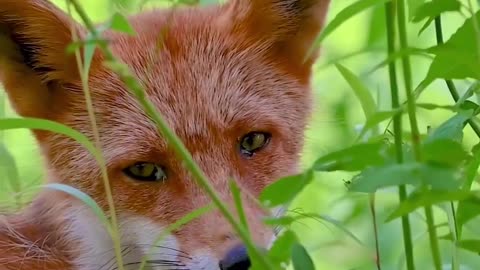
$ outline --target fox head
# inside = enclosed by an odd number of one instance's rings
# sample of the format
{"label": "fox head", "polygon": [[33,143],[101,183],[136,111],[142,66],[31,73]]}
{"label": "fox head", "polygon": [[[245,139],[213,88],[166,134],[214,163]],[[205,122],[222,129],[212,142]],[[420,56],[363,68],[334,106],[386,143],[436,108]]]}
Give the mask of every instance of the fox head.
{"label": "fox head", "polygon": [[[318,52],[308,53],[324,22],[330,0],[231,0],[225,4],[216,6],[179,8],[168,10],[153,10],[128,18],[136,33],[132,36],[107,30],[101,35],[108,43],[115,56],[128,65],[145,89],[147,98],[152,102],[184,144],[224,201],[232,205],[229,181],[234,178],[243,193],[258,196],[264,187],[281,177],[296,173],[312,99],[310,87],[311,68]],[[97,49],[91,63],[88,81],[102,152],[105,158],[122,236],[122,246],[129,248],[125,263],[137,266],[138,256],[144,254],[161,231],[190,212],[209,203],[210,199],[188,171],[151,120],[117,75],[104,65],[105,56]],[[88,113],[77,62],[74,55],[66,53],[66,48],[73,40],[73,32],[80,39],[87,37],[88,31],[47,0],[0,0],[0,79],[14,108],[21,116],[43,118],[61,123],[83,133],[93,141],[94,134]],[[226,269],[238,262],[229,258],[229,251],[243,255],[239,239],[220,213],[212,211],[182,227],[157,246],[150,257],[165,264],[151,264],[153,269]],[[45,160],[48,181],[70,185],[90,195],[103,209],[108,209],[99,166],[92,155],[73,139],[46,131],[33,130]],[[64,217],[69,223],[69,237],[81,247],[72,250],[75,265],[82,269],[97,269],[113,258],[110,241],[99,223],[81,207],[73,203]],[[265,248],[274,236],[272,231],[262,225],[261,219],[264,214],[257,204],[246,198],[243,203],[253,240]]]}

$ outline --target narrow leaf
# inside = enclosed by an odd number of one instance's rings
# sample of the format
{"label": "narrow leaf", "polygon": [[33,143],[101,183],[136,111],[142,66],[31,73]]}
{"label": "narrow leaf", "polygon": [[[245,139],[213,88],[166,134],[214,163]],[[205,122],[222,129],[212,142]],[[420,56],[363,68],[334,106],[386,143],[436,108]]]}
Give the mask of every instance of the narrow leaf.
{"label": "narrow leaf", "polygon": [[462,26],[451,37],[448,41],[441,45],[431,48],[429,51],[435,55],[435,57],[430,67],[425,81],[432,81],[436,79],[465,79],[467,78],[480,79],[480,52],[476,41],[477,33],[475,28],[480,27],[480,25],[473,26],[478,22],[480,22],[480,12],[477,12],[474,16],[466,20]]}
{"label": "narrow leaf", "polygon": [[297,236],[292,231],[288,230],[283,230],[273,243],[271,248],[269,249],[268,256],[275,264],[276,266],[280,267],[289,263],[293,245],[298,242]]}
{"label": "narrow leaf", "polygon": [[306,249],[300,244],[294,244],[292,248],[292,262],[295,270],[315,270],[314,264]]}
{"label": "narrow leaf", "polygon": [[480,254],[480,240],[461,240],[457,242],[457,246],[461,248],[475,253]]}
{"label": "narrow leaf", "polygon": [[354,92],[356,96],[360,102],[366,118],[368,119],[375,111],[376,105],[374,100],[369,90],[357,76],[352,72],[344,66],[340,64],[335,64],[337,68],[344,78],[348,83]]}
{"label": "narrow leaf", "polygon": [[471,220],[480,215],[480,199],[476,197],[473,197],[468,199],[460,201],[458,204],[456,215],[456,219],[460,234],[460,236],[464,225]]}
{"label": "narrow leaf", "polygon": [[385,164],[385,159],[387,155],[387,145],[382,141],[378,142],[357,144],[345,149],[340,150],[326,155],[316,160],[312,168],[317,171],[359,171],[371,166],[377,166]]}
{"label": "narrow leaf", "polygon": [[463,148],[462,144],[458,142],[452,140],[446,139],[439,139],[437,140],[432,140],[422,145],[422,152],[424,153],[424,157],[425,161],[448,166],[455,167],[461,164],[467,160],[470,156]]}
{"label": "narrow leaf", "polygon": [[313,171],[309,170],[302,174],[290,176],[283,178],[266,187],[262,192],[260,196],[260,201],[267,205],[269,207],[274,207],[279,205],[288,203],[292,200],[312,181],[313,177]]}
{"label": "narrow leaf", "polygon": [[230,190],[231,190],[236,209],[237,212],[241,223],[244,227],[247,232],[248,232],[248,224],[246,216],[244,210],[242,202],[241,194],[240,189],[237,184],[234,180],[230,180]]}
{"label": "narrow leaf", "polygon": [[312,46],[312,50],[316,48],[319,44],[337,28],[345,22],[354,16],[371,7],[382,4],[392,0],[359,0],[348,6],[337,14],[335,18],[327,25],[326,25],[324,29],[320,34],[315,41],[314,45]]}
{"label": "narrow leaf", "polygon": [[416,11],[414,17],[412,21],[417,22],[424,20],[423,19],[436,17],[441,14],[448,11],[459,11],[461,6],[460,2],[456,0],[432,0],[434,1],[427,2],[420,6]]}
{"label": "narrow leaf", "polygon": [[448,168],[412,162],[413,163],[393,164],[381,167],[369,168],[363,171],[358,175],[354,177],[349,188],[351,191],[371,193],[376,191],[381,188],[408,184],[417,186],[424,185],[430,186],[436,190],[449,190],[457,188],[460,184],[456,170]]}
{"label": "narrow leaf", "polygon": [[436,140],[446,139],[455,141],[461,143],[463,139],[463,130],[465,126],[467,121],[472,117],[474,111],[471,110],[467,111],[462,111],[457,114],[446,121],[438,127],[425,139],[425,144]]}
{"label": "narrow leaf", "polygon": [[390,221],[410,213],[421,207],[423,207],[447,201],[459,201],[464,200],[474,195],[468,192],[460,191],[457,190],[453,191],[446,191],[418,190],[413,193],[397,207],[387,219],[386,221]]}
{"label": "narrow leaf", "polygon": [[403,108],[399,108],[399,109],[388,111],[382,111],[376,112],[368,118],[360,133],[358,137],[359,139],[363,137],[368,131],[376,126],[382,122],[392,119],[394,115],[398,113],[402,113],[403,112]]}
{"label": "narrow leaf", "polygon": [[135,35],[135,31],[126,18],[121,14],[117,12],[112,17],[110,23],[110,28],[113,30],[120,32],[125,33],[132,36]]}

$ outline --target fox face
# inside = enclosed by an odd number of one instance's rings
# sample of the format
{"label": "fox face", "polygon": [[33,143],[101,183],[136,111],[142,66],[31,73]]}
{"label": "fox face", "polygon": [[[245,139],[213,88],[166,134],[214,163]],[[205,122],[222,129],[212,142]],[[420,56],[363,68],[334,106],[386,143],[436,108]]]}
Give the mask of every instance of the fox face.
{"label": "fox face", "polygon": [[[273,231],[261,224],[266,214],[253,200],[266,186],[279,178],[296,173],[311,105],[310,71],[317,53],[309,54],[309,50],[322,27],[329,0],[232,0],[224,5],[148,11],[128,18],[135,31],[134,37],[107,30],[103,34],[115,56],[128,65],[144,88],[146,96],[155,106],[182,141],[222,199],[234,210],[229,182],[234,179],[244,195],[244,209],[254,241],[260,246],[267,247],[274,237]],[[160,243],[154,243],[155,238],[168,226],[192,211],[211,202],[209,197],[197,183],[152,121],[116,74],[104,65],[104,56],[100,50],[95,50],[89,72],[88,84],[95,116],[95,130],[90,119],[75,56],[64,50],[73,40],[72,32],[80,38],[86,37],[88,31],[46,0],[2,0],[0,11],[0,55],[0,79],[14,108],[21,116],[44,118],[64,124],[83,133],[93,141],[98,132],[102,152],[105,158],[119,224],[127,269],[137,269],[142,256],[151,251],[149,266],[154,269],[248,269],[235,267],[249,261],[237,235],[218,211],[211,211],[175,231]],[[44,131],[33,130],[45,160],[48,181],[68,184],[90,195],[103,209],[108,210],[100,169],[93,156],[77,142],[65,136]],[[63,198],[65,209],[62,221],[67,227],[65,237],[76,247],[69,251],[75,269],[114,269],[114,257],[111,240],[103,227],[84,205]],[[45,199],[58,206],[59,195],[44,195]]]}

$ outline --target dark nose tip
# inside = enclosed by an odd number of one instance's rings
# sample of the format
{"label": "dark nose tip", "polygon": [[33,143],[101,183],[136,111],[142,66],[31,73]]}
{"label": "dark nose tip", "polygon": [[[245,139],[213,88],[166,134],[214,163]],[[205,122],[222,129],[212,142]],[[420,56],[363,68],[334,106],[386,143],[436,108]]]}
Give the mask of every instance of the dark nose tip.
{"label": "dark nose tip", "polygon": [[227,252],[226,256],[221,260],[219,265],[221,270],[248,270],[251,264],[250,265],[250,260],[248,256],[247,251],[244,245],[238,245],[233,248]]}

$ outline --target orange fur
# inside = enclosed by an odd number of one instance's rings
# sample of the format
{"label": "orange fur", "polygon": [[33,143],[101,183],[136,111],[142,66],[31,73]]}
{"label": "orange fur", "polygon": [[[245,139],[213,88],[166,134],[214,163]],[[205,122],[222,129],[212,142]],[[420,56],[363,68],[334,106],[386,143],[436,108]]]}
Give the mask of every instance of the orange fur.
{"label": "orange fur", "polygon": [[[128,64],[146,88],[148,97],[162,113],[226,202],[231,203],[228,181],[232,176],[243,190],[257,196],[264,187],[276,179],[296,172],[312,99],[309,80],[311,67],[316,55],[306,58],[306,53],[320,30],[328,7],[329,0],[232,0],[225,5],[200,8],[184,8],[173,10],[151,11],[129,18],[137,33],[133,37],[109,31],[103,33],[115,55]],[[101,53],[97,50],[92,64],[89,81],[103,152],[106,159],[116,207],[127,238],[138,244],[143,228],[132,229],[127,217],[160,228],[173,223],[192,210],[209,202],[209,198],[195,182],[136,101],[114,73],[103,66]],[[76,30],[81,38],[87,31],[46,0],[0,0],[0,78],[15,109],[22,116],[46,118],[69,126],[93,138],[75,59],[65,53],[65,48],[72,40],[70,29]],[[78,235],[90,233],[94,240],[97,228],[80,223],[84,216],[80,204],[67,196],[45,191],[24,212],[5,217],[0,224],[0,269],[91,269],[90,260],[83,252],[90,247]],[[62,135],[33,130],[45,158],[49,181],[67,184],[84,191],[96,200],[102,208],[108,209],[98,166],[92,156],[76,142]],[[232,229],[218,212],[211,212],[173,233],[177,249],[192,256],[207,256],[217,260],[224,256],[224,251],[239,242]],[[122,169],[138,161],[154,162],[167,168],[168,180],[162,183],[141,183],[130,180],[122,173]],[[239,155],[237,147],[239,138],[251,131],[265,131],[272,134],[272,140],[265,149],[248,159]],[[250,221],[254,240],[265,247],[274,234],[261,224],[262,211],[252,202],[246,199],[244,208]],[[29,247],[33,246],[45,256],[28,256]],[[197,265],[179,256],[179,260],[195,269]],[[24,240],[31,245],[21,245]]]}

